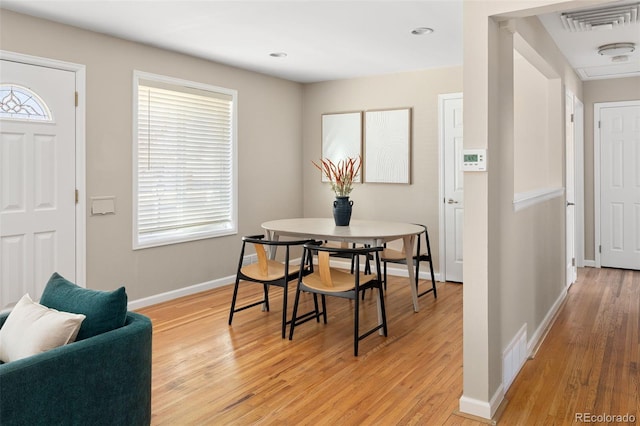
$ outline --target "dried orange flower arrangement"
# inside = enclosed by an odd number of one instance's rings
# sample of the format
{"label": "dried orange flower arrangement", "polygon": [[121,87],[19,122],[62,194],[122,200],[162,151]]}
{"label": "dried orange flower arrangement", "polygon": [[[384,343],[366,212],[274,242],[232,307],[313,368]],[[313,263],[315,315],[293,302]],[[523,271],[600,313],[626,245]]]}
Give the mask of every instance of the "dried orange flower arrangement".
{"label": "dried orange flower arrangement", "polygon": [[315,167],[319,169],[331,184],[332,189],[335,193],[337,197],[345,197],[349,195],[353,188],[353,183],[359,175],[361,168],[361,159],[359,155],[357,158],[349,157],[335,163],[329,159],[321,159],[319,164],[312,161]]}

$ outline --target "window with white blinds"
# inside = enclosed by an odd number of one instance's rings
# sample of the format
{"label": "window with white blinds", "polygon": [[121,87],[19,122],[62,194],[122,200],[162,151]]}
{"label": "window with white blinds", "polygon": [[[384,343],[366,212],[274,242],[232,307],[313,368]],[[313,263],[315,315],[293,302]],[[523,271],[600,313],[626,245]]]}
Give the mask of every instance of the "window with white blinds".
{"label": "window with white blinds", "polygon": [[136,72],[134,87],[137,99],[134,117],[134,199],[134,249],[188,241],[235,233],[237,228],[236,173],[236,91],[144,73]]}

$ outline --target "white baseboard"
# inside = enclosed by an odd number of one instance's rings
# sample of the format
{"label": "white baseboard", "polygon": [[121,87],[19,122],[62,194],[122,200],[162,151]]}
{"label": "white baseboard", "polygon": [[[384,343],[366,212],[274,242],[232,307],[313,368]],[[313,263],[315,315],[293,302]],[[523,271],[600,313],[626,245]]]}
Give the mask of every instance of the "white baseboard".
{"label": "white baseboard", "polygon": [[551,326],[560,308],[564,302],[567,296],[567,292],[564,288],[539,326],[537,328],[528,342],[527,349],[529,358],[533,357],[538,347],[539,347]]}
{"label": "white baseboard", "polygon": [[498,409],[504,398],[504,390],[501,384],[492,397],[489,402],[484,401],[468,397],[463,395],[459,400],[459,411],[463,413],[468,414],[490,420],[494,415]]}
{"label": "white baseboard", "polygon": [[583,262],[583,266],[586,267],[590,267],[595,268],[596,266],[595,260],[586,260],[586,258]]}
{"label": "white baseboard", "polygon": [[178,289],[163,293],[140,299],[128,302],[128,310],[134,310],[157,304],[185,296],[190,295],[209,290],[231,284],[235,282],[235,275],[233,275],[202,283]]}
{"label": "white baseboard", "polygon": [[[137,300],[128,302],[128,309],[133,310],[172,300],[177,298],[186,296],[232,284],[235,282],[235,275],[229,276],[206,282],[178,289]],[[243,265],[245,265],[257,262],[257,256],[254,254],[244,256],[243,261]],[[290,264],[295,265],[299,265],[301,258],[290,259]]]}
{"label": "white baseboard", "polygon": [[[214,280],[182,288],[159,294],[140,299],[129,301],[128,306],[128,310],[133,310],[138,309],[168,301],[181,297],[190,295],[235,283],[235,275]],[[406,267],[388,268],[388,275],[409,277]],[[331,265],[344,268],[350,268],[350,263],[344,261],[337,260],[331,261]],[[245,263],[256,263],[255,255],[245,256]],[[420,271],[420,278],[425,279],[429,279],[429,273],[424,271]],[[291,264],[299,264],[300,258],[291,260]],[[435,273],[435,280],[440,282],[439,274]]]}

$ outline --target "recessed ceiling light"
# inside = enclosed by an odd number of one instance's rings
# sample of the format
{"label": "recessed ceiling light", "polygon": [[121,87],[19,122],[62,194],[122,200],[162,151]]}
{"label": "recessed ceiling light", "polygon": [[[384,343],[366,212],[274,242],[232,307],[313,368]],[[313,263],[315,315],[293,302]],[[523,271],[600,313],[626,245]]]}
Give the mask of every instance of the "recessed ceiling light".
{"label": "recessed ceiling light", "polygon": [[273,57],[278,58],[282,58],[287,57],[287,53],[283,52],[273,52],[275,53],[270,53],[270,56]]}
{"label": "recessed ceiling light", "polygon": [[413,29],[411,32],[411,34],[416,35],[421,35],[433,33],[435,31],[431,28],[427,27],[420,27]]}

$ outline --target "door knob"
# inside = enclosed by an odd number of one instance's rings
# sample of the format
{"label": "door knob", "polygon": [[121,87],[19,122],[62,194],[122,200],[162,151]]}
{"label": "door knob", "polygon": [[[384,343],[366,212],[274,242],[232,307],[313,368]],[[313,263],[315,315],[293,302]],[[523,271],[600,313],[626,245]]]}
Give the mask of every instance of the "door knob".
{"label": "door knob", "polygon": [[455,201],[452,199],[448,199],[447,203],[450,204],[457,204],[458,202],[459,201]]}

